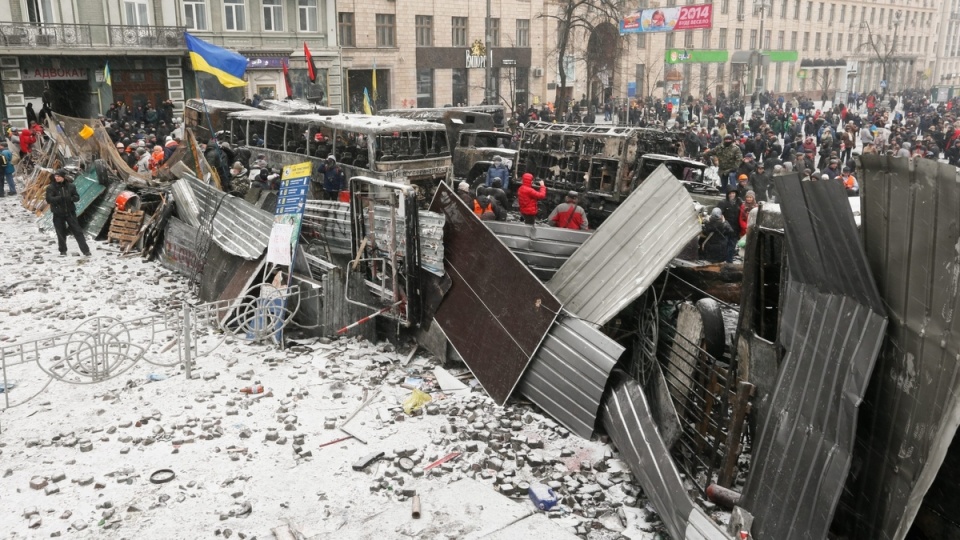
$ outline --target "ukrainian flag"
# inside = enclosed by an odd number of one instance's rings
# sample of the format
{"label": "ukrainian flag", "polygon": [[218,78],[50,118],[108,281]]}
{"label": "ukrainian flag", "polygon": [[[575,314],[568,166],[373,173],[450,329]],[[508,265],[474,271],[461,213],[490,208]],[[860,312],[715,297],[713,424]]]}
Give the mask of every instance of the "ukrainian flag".
{"label": "ukrainian flag", "polygon": [[208,73],[215,76],[223,86],[231,88],[247,86],[243,79],[248,61],[245,57],[237,53],[214,45],[193,36],[188,33],[184,33],[187,46],[194,70]]}

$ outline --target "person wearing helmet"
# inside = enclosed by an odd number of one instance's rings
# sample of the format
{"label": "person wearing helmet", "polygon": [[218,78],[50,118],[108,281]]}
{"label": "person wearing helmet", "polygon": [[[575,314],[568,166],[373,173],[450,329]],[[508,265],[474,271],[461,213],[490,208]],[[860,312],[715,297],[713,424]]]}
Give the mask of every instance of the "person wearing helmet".
{"label": "person wearing helmet", "polygon": [[85,240],[82,229],[77,221],[75,203],[80,200],[75,186],[64,169],[58,169],[54,174],[54,180],[48,185],[45,195],[45,200],[49,204],[57,237],[60,256],[65,256],[67,252],[66,237],[68,230],[74,237],[84,257],[90,257],[90,250]]}

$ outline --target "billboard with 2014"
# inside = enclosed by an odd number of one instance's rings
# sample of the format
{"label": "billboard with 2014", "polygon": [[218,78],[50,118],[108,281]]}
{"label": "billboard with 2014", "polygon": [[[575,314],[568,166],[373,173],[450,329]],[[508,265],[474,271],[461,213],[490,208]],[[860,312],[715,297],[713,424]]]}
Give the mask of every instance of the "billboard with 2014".
{"label": "billboard with 2014", "polygon": [[620,23],[620,34],[680,31],[702,29],[708,29],[712,27],[712,4],[652,8],[633,11],[625,16]]}

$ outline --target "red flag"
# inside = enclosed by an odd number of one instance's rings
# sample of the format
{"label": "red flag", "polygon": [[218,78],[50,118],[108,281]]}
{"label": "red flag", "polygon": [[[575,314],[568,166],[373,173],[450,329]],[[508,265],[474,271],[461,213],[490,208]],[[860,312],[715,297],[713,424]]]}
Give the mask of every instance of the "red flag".
{"label": "red flag", "polygon": [[284,79],[287,95],[292,98],[293,96],[293,91],[288,69],[288,62],[284,58],[282,66]]}
{"label": "red flag", "polygon": [[304,52],[306,60],[309,79],[311,83],[316,83],[317,75],[316,67],[315,66],[312,55],[308,47],[306,42],[304,40]]}

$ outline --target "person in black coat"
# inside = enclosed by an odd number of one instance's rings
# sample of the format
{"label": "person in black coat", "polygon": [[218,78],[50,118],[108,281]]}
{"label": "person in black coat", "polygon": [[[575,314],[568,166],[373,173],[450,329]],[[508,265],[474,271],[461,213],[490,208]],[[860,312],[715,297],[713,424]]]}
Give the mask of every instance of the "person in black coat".
{"label": "person in black coat", "polygon": [[79,196],[75,186],[68,176],[65,170],[59,169],[54,174],[54,181],[48,185],[45,196],[45,200],[49,204],[57,237],[60,256],[65,256],[67,252],[66,237],[68,230],[72,233],[78,244],[81,251],[85,257],[90,256],[90,250],[86,242],[76,216],[75,202],[79,201]]}
{"label": "person in black coat", "polygon": [[727,239],[727,245],[726,262],[732,262],[736,246],[737,241],[741,235],[740,226],[740,209],[743,203],[736,190],[732,190],[727,193],[724,201],[721,201],[715,209],[719,209],[724,220],[728,223],[734,234]]}
{"label": "person in black coat", "polygon": [[732,239],[735,243],[737,237],[730,225],[723,217],[722,211],[718,208],[714,208],[711,212],[710,216],[702,228],[702,239],[700,245],[700,252],[703,259],[710,262],[722,262],[727,261],[728,255],[728,245]]}

